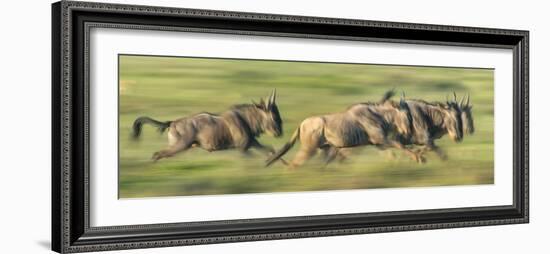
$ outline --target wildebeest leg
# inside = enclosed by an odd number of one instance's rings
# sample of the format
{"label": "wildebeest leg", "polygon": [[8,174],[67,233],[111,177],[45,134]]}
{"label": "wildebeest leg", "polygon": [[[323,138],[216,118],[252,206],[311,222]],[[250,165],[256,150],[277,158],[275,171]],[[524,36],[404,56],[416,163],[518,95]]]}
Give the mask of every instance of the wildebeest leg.
{"label": "wildebeest leg", "polygon": [[192,143],[193,142],[186,141],[182,139],[180,139],[168,148],[157,152],[153,154],[152,159],[153,161],[157,161],[162,158],[169,157],[170,157],[177,153],[185,150],[191,147]]}
{"label": "wildebeest leg", "polygon": [[[376,145],[378,146],[375,146],[380,152],[381,153],[389,160],[392,160],[396,158],[396,156],[393,150],[389,149],[388,148],[387,150],[388,146]],[[419,153],[418,151],[417,153]]]}
{"label": "wildebeest leg", "polygon": [[310,159],[315,153],[317,149],[318,148],[312,147],[312,148],[305,146],[302,145],[300,149],[290,164],[290,167],[293,168],[301,166],[304,162]]}
{"label": "wildebeest leg", "polygon": [[327,146],[325,147],[321,147],[320,150],[321,148],[321,153],[323,160],[326,160],[328,157],[331,149],[329,149],[331,148]]}
{"label": "wildebeest leg", "polygon": [[391,146],[402,150],[406,152],[411,158],[417,162],[422,163],[426,162],[425,161],[425,158],[421,156],[421,153],[416,153],[410,149],[406,147],[401,143],[397,141],[393,140],[389,140],[388,139],[387,144]]}
{"label": "wildebeest leg", "polygon": [[248,150],[241,149],[240,151],[242,156],[245,157],[251,157],[252,155],[252,153]]}
{"label": "wildebeest leg", "polygon": [[438,146],[434,146],[433,148],[436,153],[441,160],[445,160],[444,161],[448,159],[448,157],[446,153],[439,147]]}
{"label": "wildebeest leg", "polygon": [[427,143],[421,151],[420,154],[430,151],[434,151],[441,160],[447,160],[448,158],[447,154],[438,146],[432,141],[431,141]]}
{"label": "wildebeest leg", "polygon": [[359,148],[339,148],[337,154],[338,162],[342,162],[346,160],[351,155],[352,151],[352,149],[361,149]]}
{"label": "wildebeest leg", "polygon": [[271,154],[275,153],[275,151],[272,146],[267,146],[263,145],[260,143],[255,139],[254,139],[250,141],[250,148],[254,148],[262,152],[267,155],[271,155]]}
{"label": "wildebeest leg", "polygon": [[[275,151],[272,146],[267,146],[263,145],[256,140],[257,139],[252,139],[250,142],[250,147],[253,148],[254,148],[264,153],[265,155],[270,156],[274,154],[275,152]],[[284,159],[280,158],[279,159],[284,165],[288,165],[288,164]]]}
{"label": "wildebeest leg", "polygon": [[340,151],[339,150],[338,148],[334,147],[330,147],[328,148],[324,148],[323,150],[325,157],[325,166],[332,162],[338,155]]}
{"label": "wildebeest leg", "polygon": [[388,138],[387,134],[383,132],[382,128],[378,128],[374,130],[371,129],[369,133],[369,138],[370,144],[376,145],[378,148],[384,149],[388,147],[392,147],[397,148],[404,151],[415,161],[421,163],[425,162],[424,158],[410,149],[400,142],[394,139]]}

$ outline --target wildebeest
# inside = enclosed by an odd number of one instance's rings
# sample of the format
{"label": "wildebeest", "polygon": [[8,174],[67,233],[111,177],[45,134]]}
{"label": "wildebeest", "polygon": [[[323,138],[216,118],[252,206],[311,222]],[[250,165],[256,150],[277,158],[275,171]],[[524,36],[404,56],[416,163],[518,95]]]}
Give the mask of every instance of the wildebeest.
{"label": "wildebeest", "polygon": [[270,96],[265,100],[262,98],[259,103],[234,105],[228,110],[218,115],[209,113],[200,113],[189,117],[185,117],[172,121],[161,122],[145,116],[137,118],[133,124],[133,138],[139,138],[143,124],[150,124],[158,127],[160,132],[164,132],[168,128],[168,148],[154,153],[152,159],[156,161],[162,158],[173,156],[177,153],[193,147],[200,147],[210,152],[215,151],[229,149],[238,149],[246,154],[249,148],[255,148],[267,154],[274,152],[273,148],[260,144],[256,138],[263,133],[266,132],[276,137],[282,136],[283,130],[283,125],[276,101],[276,90],[273,90]]}
{"label": "wildebeest", "polygon": [[424,146],[420,151],[421,156],[424,152],[433,151],[442,159],[447,159],[446,154],[433,142],[446,134],[455,142],[460,142],[463,137],[463,128],[461,112],[459,107],[456,101],[446,101],[445,104],[436,102],[432,103],[421,100],[407,100],[406,103],[408,104],[413,121],[412,134],[408,137],[402,136],[401,141],[403,144],[418,145]]}
{"label": "wildebeest", "polygon": [[[465,104],[463,97],[459,106],[457,101],[455,92],[454,95],[454,100],[447,99],[445,103],[435,102],[428,102],[418,99],[407,99],[405,101],[408,106],[412,120],[412,127],[410,136],[402,135],[399,136],[399,142],[405,145],[412,145],[423,146],[419,151],[419,155],[424,162],[423,154],[429,151],[433,151],[442,159],[446,159],[447,155],[433,142],[446,134],[455,142],[461,142],[464,132],[470,134],[474,132],[473,120],[471,112],[471,105],[469,105],[469,95]],[[465,121],[466,125],[462,122]]]}
{"label": "wildebeest", "polygon": [[[453,93],[455,98],[452,102],[447,99],[446,103],[433,102],[433,103],[415,99],[405,99],[407,105],[412,119],[411,123],[412,127],[409,135],[399,134],[397,140],[404,145],[415,146],[422,146],[418,151],[419,161],[424,162],[423,154],[430,151],[434,151],[441,159],[446,159],[447,155],[435,144],[435,140],[440,138],[447,133],[456,143],[461,141],[464,133],[471,135],[474,131],[473,117],[471,111],[472,106],[469,103],[469,95],[462,98],[459,105],[456,100],[456,94]],[[339,153],[335,155],[343,160],[350,155],[353,149],[340,149]],[[387,92],[384,96],[383,100],[388,100],[395,94]]]}
{"label": "wildebeest", "polygon": [[[299,138],[301,144],[300,149],[290,164],[291,168],[299,166],[314,155],[320,149],[326,152],[327,163],[336,157],[340,149],[368,145],[373,145],[385,147],[395,147],[403,150],[415,160],[420,161],[419,156],[411,150],[405,147],[394,139],[397,135],[409,136],[411,131],[411,117],[407,105],[403,99],[398,104],[390,100],[383,99],[380,103],[361,103],[350,106],[346,111],[327,115],[310,117],[302,121],[300,125],[293,134],[289,142],[284,145],[281,149],[267,160],[266,165],[268,166],[289,151]],[[389,98],[394,91],[389,91],[384,98]]]}

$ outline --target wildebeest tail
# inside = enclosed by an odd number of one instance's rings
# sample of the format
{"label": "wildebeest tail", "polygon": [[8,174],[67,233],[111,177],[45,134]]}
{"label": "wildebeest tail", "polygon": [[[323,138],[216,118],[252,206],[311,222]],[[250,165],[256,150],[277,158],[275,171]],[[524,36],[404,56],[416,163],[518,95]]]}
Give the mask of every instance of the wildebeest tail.
{"label": "wildebeest tail", "polygon": [[274,162],[279,159],[287,152],[291,149],[300,135],[300,127],[298,127],[293,134],[291,138],[282,148],[269,158],[266,162],[266,167],[271,165]]}
{"label": "wildebeest tail", "polygon": [[172,122],[173,121],[167,121],[163,122],[155,120],[149,117],[141,116],[143,117],[139,117],[134,121],[132,129],[132,138],[137,139],[140,135],[143,124],[150,124],[157,127],[159,132],[162,133],[169,127]]}

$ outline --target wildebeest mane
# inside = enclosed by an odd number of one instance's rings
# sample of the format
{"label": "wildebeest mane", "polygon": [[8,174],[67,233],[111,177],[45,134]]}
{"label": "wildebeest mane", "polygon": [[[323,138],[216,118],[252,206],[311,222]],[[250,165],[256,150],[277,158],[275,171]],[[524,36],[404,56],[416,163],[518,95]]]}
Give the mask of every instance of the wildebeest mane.
{"label": "wildebeest mane", "polygon": [[460,110],[458,103],[454,102],[448,102],[447,104],[440,102],[430,102],[420,99],[407,99],[408,101],[412,101],[422,103],[427,105],[436,107],[445,108],[448,106],[455,108],[456,110]]}
{"label": "wildebeest mane", "polygon": [[238,110],[251,108],[252,106],[252,108],[257,107],[256,105],[248,103],[245,103],[241,104],[237,104],[230,106],[230,109],[234,109]]}
{"label": "wildebeest mane", "polygon": [[230,107],[230,111],[234,111],[239,118],[247,128],[255,137],[259,136],[262,131],[263,133],[263,128],[261,122],[261,117],[259,114],[259,109],[256,105],[252,104],[238,104]]}
{"label": "wildebeest mane", "polygon": [[206,111],[205,111],[192,115],[194,116],[202,114],[205,114],[213,116],[220,116],[220,114],[208,112]]}
{"label": "wildebeest mane", "polygon": [[361,104],[359,105],[376,106],[382,105],[385,103],[389,103],[394,107],[398,107],[399,105],[400,104],[390,100],[395,94],[395,89],[390,90],[386,91],[380,101],[376,102],[369,102],[371,101],[366,102],[362,102],[354,104],[351,105],[346,108],[349,109],[355,106],[356,105]]}
{"label": "wildebeest mane", "polygon": [[[384,132],[388,132],[392,130],[393,128],[390,122],[385,119],[384,118],[380,113],[375,111],[370,107],[369,106],[368,110],[371,114],[365,116],[372,119],[370,120],[376,122],[380,123],[382,128],[383,128]],[[364,105],[370,105],[368,104],[361,104]],[[376,105],[381,105],[379,104],[373,104]]]}
{"label": "wildebeest mane", "polygon": [[230,106],[229,110],[222,113],[213,113],[204,111],[193,115],[195,116],[205,114],[217,117],[224,117],[224,114],[234,112],[233,116],[237,118],[237,120],[241,123],[242,127],[246,132],[251,134],[256,137],[259,136],[263,129],[261,125],[261,119],[258,113],[259,112],[257,106],[253,104],[238,104]]}

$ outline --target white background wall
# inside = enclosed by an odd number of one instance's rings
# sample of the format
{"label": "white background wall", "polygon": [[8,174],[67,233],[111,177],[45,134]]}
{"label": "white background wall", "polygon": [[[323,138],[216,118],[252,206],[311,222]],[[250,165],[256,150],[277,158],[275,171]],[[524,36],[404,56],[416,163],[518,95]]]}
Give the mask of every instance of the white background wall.
{"label": "white background wall", "polygon": [[[532,253],[547,253],[548,227],[550,223],[550,199],[546,196],[550,191],[549,176],[550,156],[545,154],[549,136],[545,131],[548,127],[547,95],[550,89],[550,79],[546,71],[550,68],[550,32],[546,23],[550,22],[545,1],[493,1],[465,0],[448,2],[415,0],[411,1],[362,1],[340,0],[336,1],[294,0],[258,1],[234,0],[230,1],[216,0],[168,1],[136,0],[130,1],[119,0],[115,2],[255,12],[336,17],[501,28],[526,29],[531,31],[531,74],[531,224],[363,235],[241,243],[126,251],[121,253],[306,253],[312,252],[323,253],[403,253],[509,253],[513,252]],[[0,234],[1,240],[0,253],[45,253],[49,252],[50,236],[50,6],[51,1],[7,1],[2,4],[0,52],[0,147],[2,162],[0,169]]]}

